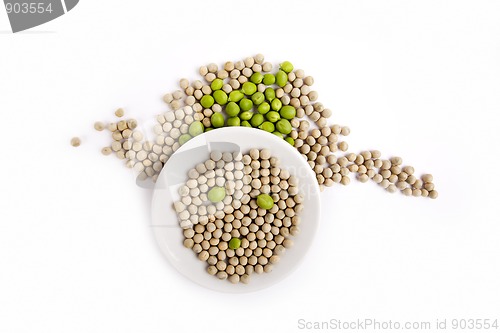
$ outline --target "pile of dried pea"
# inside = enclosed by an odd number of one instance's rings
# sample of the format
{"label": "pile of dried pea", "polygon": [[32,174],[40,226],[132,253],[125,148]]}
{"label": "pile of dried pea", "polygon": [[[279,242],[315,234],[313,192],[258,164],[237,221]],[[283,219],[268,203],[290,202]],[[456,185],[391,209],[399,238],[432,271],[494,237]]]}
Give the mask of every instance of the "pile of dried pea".
{"label": "pile of dried pea", "polygon": [[[389,192],[399,191],[408,196],[437,198],[438,193],[434,188],[432,175],[426,174],[417,179],[412,166],[404,166],[400,157],[382,159],[380,152],[376,150],[364,151],[358,154],[348,152],[348,143],[342,139],[350,134],[349,127],[327,123],[333,112],[317,101],[318,93],[311,88],[315,80],[287,61],[283,62],[273,71],[274,66],[260,54],[236,62],[226,61],[221,68],[213,63],[198,68],[202,79],[191,81],[185,78],[180,80],[180,89],[162,97],[172,110],[158,116],[154,131],[154,140],[144,140],[144,135],[133,126],[123,127],[124,120],[106,125],[96,122],[96,129],[108,128],[112,133],[113,142],[110,147],[103,148],[103,154],[115,153],[118,158],[126,160],[126,165],[136,171],[140,179],[151,179],[155,181],[164,164],[179,147],[193,137],[207,131],[225,126],[244,126],[255,127],[279,136],[295,147],[307,161],[314,171],[321,190],[336,183],[346,185],[350,183],[350,174],[354,173],[357,179],[362,182],[373,181]],[[119,109],[115,114],[119,117],[123,117],[123,110]]]}
{"label": "pile of dried pea", "polygon": [[280,166],[278,158],[271,156],[269,149],[251,149],[248,153],[211,151],[210,158],[189,170],[188,179],[178,190],[180,198],[174,204],[184,236],[184,246],[195,252],[200,260],[208,263],[207,272],[222,280],[228,279],[231,283],[248,283],[252,274],[270,273],[280,259],[280,255],[294,244],[290,236],[295,236],[300,232],[299,225],[301,221],[299,215],[303,208],[304,197],[299,191],[298,179]]}

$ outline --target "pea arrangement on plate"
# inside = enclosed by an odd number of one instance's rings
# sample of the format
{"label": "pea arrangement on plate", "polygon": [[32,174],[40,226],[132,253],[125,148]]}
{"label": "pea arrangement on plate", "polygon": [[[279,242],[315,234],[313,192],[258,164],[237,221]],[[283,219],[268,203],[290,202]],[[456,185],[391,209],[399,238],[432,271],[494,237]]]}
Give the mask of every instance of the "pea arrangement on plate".
{"label": "pea arrangement on plate", "polygon": [[299,214],[302,210],[304,198],[298,189],[298,179],[280,166],[280,161],[272,156],[268,149],[251,149],[246,155],[239,152],[226,152],[212,151],[209,159],[189,170],[187,182],[178,188],[180,199],[173,204],[178,215],[185,239],[184,246],[195,252],[200,260],[208,263],[207,272],[222,280],[228,279],[232,283],[248,283],[251,275],[271,272],[274,264],[278,263],[282,254],[294,244],[291,237],[298,234],[301,220]]}
{"label": "pea arrangement on plate", "polygon": [[[333,123],[331,110],[318,101],[318,93],[313,89],[314,79],[288,61],[283,61],[277,66],[265,61],[262,54],[236,61],[227,61],[222,66],[212,63],[199,68],[199,78],[194,80],[180,79],[178,89],[163,96],[163,100],[171,109],[158,115],[151,131],[140,127],[134,118],[124,119],[125,113],[121,108],[115,111],[118,121],[108,123],[96,122],[93,127],[98,131],[108,130],[111,134],[111,144],[101,149],[104,156],[113,154],[124,161],[127,167],[133,169],[139,181],[156,182],[165,165],[176,151],[191,140],[204,133],[226,127],[251,127],[273,134],[294,148],[298,156],[302,156],[314,174],[321,191],[336,184],[349,185],[352,175],[360,182],[372,182],[391,193],[399,191],[407,196],[438,198],[431,173],[417,177],[412,166],[403,164],[402,158],[397,156],[382,157],[382,152],[372,149],[352,153],[345,138],[351,133],[349,127]],[[174,205],[184,237],[183,244],[207,264],[207,272],[225,281],[248,283],[253,273],[270,272],[285,250],[293,244],[292,238],[299,233],[300,212],[303,208],[303,194],[298,192],[297,178],[279,166],[279,160],[272,156],[270,151],[262,147],[243,153],[221,152],[213,151],[208,160],[193,167],[188,173],[188,180],[178,189],[180,198]],[[70,144],[77,147],[83,142],[75,136]]]}

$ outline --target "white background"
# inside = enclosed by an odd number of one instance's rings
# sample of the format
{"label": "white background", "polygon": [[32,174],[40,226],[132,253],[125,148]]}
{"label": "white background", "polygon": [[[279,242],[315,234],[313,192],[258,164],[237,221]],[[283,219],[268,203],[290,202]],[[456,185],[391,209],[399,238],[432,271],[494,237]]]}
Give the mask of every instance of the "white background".
{"label": "white background", "polygon": [[[0,10],[1,199],[0,204],[0,332],[297,332],[299,319],[314,320],[372,318],[397,321],[434,321],[438,318],[500,318],[499,141],[498,114],[500,110],[500,1],[156,1],[110,1],[82,0],[72,11],[58,19],[23,33],[11,34],[5,10]],[[117,106],[146,125],[165,108],[160,96],[175,88],[180,77],[195,78],[198,65],[237,59],[260,52],[275,63],[288,59],[314,77],[321,101],[334,111],[333,122],[351,126],[350,150],[380,149],[385,157],[398,154],[419,173],[433,173],[440,198],[435,201],[387,193],[372,183],[330,188],[323,195],[324,216],[314,246],[296,273],[270,289],[247,295],[226,295],[205,290],[181,276],[162,258],[149,227],[150,201],[148,191],[138,188],[120,160],[100,155],[100,149],[110,138],[92,130],[94,120],[110,121]],[[68,144],[71,136],[81,136],[83,145],[75,149]]]}

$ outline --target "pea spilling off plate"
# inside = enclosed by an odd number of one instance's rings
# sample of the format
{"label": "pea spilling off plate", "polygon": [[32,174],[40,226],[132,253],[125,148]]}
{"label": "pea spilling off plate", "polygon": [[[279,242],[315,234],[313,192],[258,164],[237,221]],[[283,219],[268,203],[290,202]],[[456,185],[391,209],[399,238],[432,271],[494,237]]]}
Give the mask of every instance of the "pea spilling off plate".
{"label": "pea spilling off plate", "polygon": [[[145,139],[144,130],[140,132],[134,119],[121,120],[107,124],[98,121],[94,126],[96,130],[109,129],[112,140],[110,146],[102,149],[104,155],[114,154],[124,160],[127,167],[134,169],[140,180],[150,179],[155,182],[165,163],[178,148],[194,137],[204,132],[227,126],[237,126],[254,127],[273,134],[295,147],[314,171],[321,190],[337,184],[349,185],[352,175],[363,183],[371,181],[391,193],[399,191],[408,196],[438,198],[438,193],[434,187],[432,174],[417,176],[413,167],[404,164],[400,157],[383,158],[379,150],[367,150],[356,153],[348,152],[349,147],[345,139],[350,133],[349,127],[335,124],[330,121],[333,112],[318,101],[318,93],[312,89],[314,79],[301,69],[297,69],[288,60],[275,67],[260,54],[236,62],[227,61],[221,67],[213,63],[199,67],[200,79],[191,82],[187,79],[179,80],[180,89],[167,94],[162,98],[171,110],[157,116],[157,123],[153,129],[154,134]],[[123,110],[119,109],[115,114],[123,118]],[[70,141],[74,146],[78,137]]]}
{"label": "pea spilling off plate", "polygon": [[186,183],[179,187],[180,200],[176,201],[174,205],[184,237],[184,246],[194,252],[200,260],[207,263],[207,272],[222,280],[228,280],[232,283],[248,283],[253,273],[259,274],[271,272],[274,265],[278,263],[285,251],[293,245],[292,237],[300,232],[299,225],[301,221],[299,214],[303,209],[304,196],[299,192],[298,179],[288,171],[280,166],[280,161],[267,149],[252,149],[247,153],[213,151],[204,163],[200,163],[189,170]]}

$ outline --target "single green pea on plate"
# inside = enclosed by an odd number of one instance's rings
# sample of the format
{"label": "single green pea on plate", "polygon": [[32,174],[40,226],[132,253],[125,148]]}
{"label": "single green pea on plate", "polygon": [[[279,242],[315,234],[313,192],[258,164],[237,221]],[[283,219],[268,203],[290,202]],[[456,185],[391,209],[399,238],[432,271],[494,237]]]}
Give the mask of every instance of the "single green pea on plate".
{"label": "single green pea on plate", "polygon": [[[217,128],[194,137],[181,146],[170,158],[161,172],[155,185],[152,202],[152,229],[156,240],[162,253],[177,271],[195,283],[215,291],[233,293],[242,293],[258,291],[272,286],[290,275],[297,269],[304,258],[314,239],[319,222],[320,214],[320,190],[314,172],[296,149],[284,140],[271,133],[262,130],[242,126]],[[187,181],[187,172],[197,164],[207,160],[211,151],[240,151],[246,154],[252,148],[269,149],[272,156],[277,157],[281,163],[281,167],[286,169],[298,178],[300,191],[304,196],[304,209],[300,214],[302,222],[300,225],[301,231],[298,235],[291,238],[295,245],[280,256],[280,262],[275,264],[272,273],[253,274],[248,284],[239,283],[234,285],[228,281],[222,281],[207,273],[207,263],[200,261],[191,249],[187,249],[183,245],[184,236],[173,207],[173,202],[179,200],[178,188]],[[216,190],[211,196],[212,200],[219,201],[224,191]],[[261,197],[261,205],[267,204],[267,197]],[[239,242],[234,240],[232,246],[238,248]],[[300,269],[295,276],[289,278],[299,278]]]}

